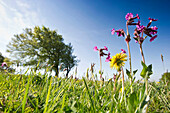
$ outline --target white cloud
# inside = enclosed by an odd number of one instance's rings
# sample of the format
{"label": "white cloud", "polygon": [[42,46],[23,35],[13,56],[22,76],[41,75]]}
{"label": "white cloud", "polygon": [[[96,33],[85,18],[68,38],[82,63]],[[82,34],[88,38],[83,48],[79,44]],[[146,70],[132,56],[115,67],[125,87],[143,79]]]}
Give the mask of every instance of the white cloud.
{"label": "white cloud", "polygon": [[[42,21],[38,18],[40,18],[36,9],[37,8],[32,8],[32,6],[26,2],[21,1],[17,0],[12,2],[14,3],[10,3],[2,0],[0,2],[0,16],[1,14],[0,23],[0,53],[1,51],[3,55],[7,56],[9,55],[5,52],[6,50],[6,46],[9,42],[11,38],[12,38],[14,34],[17,34],[23,32],[23,29],[30,27],[32,27],[36,25],[42,25]],[[44,23],[44,20],[43,21]]]}

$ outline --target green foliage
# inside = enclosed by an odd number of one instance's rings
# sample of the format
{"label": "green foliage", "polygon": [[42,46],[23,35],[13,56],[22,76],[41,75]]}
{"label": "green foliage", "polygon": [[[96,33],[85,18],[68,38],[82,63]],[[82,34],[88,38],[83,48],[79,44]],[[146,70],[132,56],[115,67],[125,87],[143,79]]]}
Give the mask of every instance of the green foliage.
{"label": "green foliage", "polygon": [[9,58],[5,57],[4,60],[4,62],[6,62],[8,67],[10,67],[13,63]]}
{"label": "green foliage", "polygon": [[161,81],[165,82],[165,81],[169,83],[170,81],[170,72],[167,72],[163,74],[160,80]]}
{"label": "green foliage", "polygon": [[62,55],[62,64],[63,62],[62,66],[62,70],[65,69],[66,69],[67,73],[66,72],[66,77],[68,77],[68,75],[72,68],[76,65],[78,65],[76,64],[80,61],[78,60],[76,60],[76,56],[73,55],[73,48],[70,42],[67,46],[66,44],[66,48],[65,46],[64,51]]}
{"label": "green foliage", "polygon": [[7,52],[11,53],[14,57],[16,59],[17,63],[21,62],[25,65],[32,65],[36,66],[39,60],[42,63],[47,63],[49,67],[50,66],[54,66],[52,68],[56,73],[57,77],[58,75],[59,69],[59,65],[63,63],[65,68],[68,68],[68,70],[71,70],[72,67],[77,64],[76,56],[72,55],[73,51],[71,44],[67,45],[64,42],[63,36],[59,34],[54,30],[50,30],[50,29],[43,26],[42,28],[41,28],[37,26],[33,28],[35,29],[27,28],[23,31],[25,32],[21,34],[14,35],[14,38],[12,38],[12,41],[8,44],[7,49],[8,47]]}
{"label": "green foliage", "polygon": [[153,72],[152,71],[152,64],[148,66],[145,65],[147,64],[144,64],[141,60],[141,63],[143,67],[143,68],[140,74],[141,76],[141,77],[145,78],[147,75],[147,78],[150,78],[150,76]]}
{"label": "green foliage", "polygon": [[131,80],[134,75],[135,77],[135,75],[138,70],[133,71],[133,75],[131,75],[129,70],[127,69],[126,68],[126,73],[129,79],[131,78]]}
{"label": "green foliage", "polygon": [[165,87],[165,85],[163,82],[157,83],[155,82],[149,83],[150,91],[149,89],[150,98],[148,102],[146,99],[147,95],[145,93],[145,84],[141,83],[133,83],[134,89],[133,93],[130,92],[129,82],[125,82],[125,90],[123,100],[120,99],[122,94],[121,89],[121,82],[116,77],[116,88],[117,89],[113,90],[113,86],[115,83],[111,81],[113,80],[105,81],[103,85],[101,85],[101,81],[92,81],[84,78],[79,80],[71,79],[70,78],[66,79],[59,78],[50,76],[49,74],[41,75],[40,73],[36,73],[32,68],[32,71],[28,73],[15,75],[7,73],[0,73],[0,112],[21,112],[40,113],[44,112],[48,113],[53,112],[64,112],[68,113],[73,112],[101,112],[130,113],[135,113],[133,112],[139,113],[143,112],[145,104],[148,104],[148,112],[169,112],[169,106],[168,102],[169,98],[169,87]]}

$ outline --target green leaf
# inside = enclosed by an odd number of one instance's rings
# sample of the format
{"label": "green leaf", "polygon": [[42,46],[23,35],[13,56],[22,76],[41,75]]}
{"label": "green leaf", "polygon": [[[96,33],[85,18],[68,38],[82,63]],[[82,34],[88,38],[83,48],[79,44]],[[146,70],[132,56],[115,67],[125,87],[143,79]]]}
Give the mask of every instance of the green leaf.
{"label": "green leaf", "polygon": [[132,76],[131,77],[130,72],[127,68],[126,71],[127,76],[128,74],[128,78],[131,78]]}
{"label": "green leaf", "polygon": [[147,67],[143,62],[142,60],[141,63],[143,67],[143,68],[140,74],[141,76],[141,77],[145,78],[147,71]]}
{"label": "green leaf", "polygon": [[146,35],[144,38],[144,41],[147,37]]}
{"label": "green leaf", "polygon": [[133,70],[133,75],[135,75],[138,70],[138,69],[134,71]]}
{"label": "green leaf", "polygon": [[137,100],[137,98],[136,94],[137,96],[136,92],[134,92],[131,94],[130,95],[128,99],[128,108],[130,113],[133,113],[135,111],[136,105],[135,104]]}
{"label": "green leaf", "polygon": [[152,64],[147,67],[148,74],[148,78],[150,78],[150,74],[151,76],[153,74],[152,69]]}
{"label": "green leaf", "polygon": [[45,108],[43,113],[46,113],[48,105],[49,98],[50,96],[51,88],[52,80],[52,76],[50,80],[50,85],[48,91],[47,98],[46,96]]}
{"label": "green leaf", "polygon": [[24,98],[22,102],[22,113],[24,113],[26,102],[27,97],[29,89],[30,79],[32,77],[28,76],[28,81],[26,86],[26,90],[24,96]]}

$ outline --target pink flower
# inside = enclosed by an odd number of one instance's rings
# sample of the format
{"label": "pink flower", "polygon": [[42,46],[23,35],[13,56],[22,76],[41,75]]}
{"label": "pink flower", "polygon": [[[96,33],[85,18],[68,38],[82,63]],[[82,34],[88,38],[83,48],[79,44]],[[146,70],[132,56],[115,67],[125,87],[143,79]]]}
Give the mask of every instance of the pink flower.
{"label": "pink flower", "polygon": [[4,62],[2,63],[2,67],[5,66],[7,66],[7,64],[8,63]]}
{"label": "pink flower", "polygon": [[153,27],[150,28],[154,30],[155,30],[159,29],[155,26]]}
{"label": "pink flower", "polygon": [[152,21],[157,21],[159,19],[154,19],[149,17],[148,19]]}
{"label": "pink flower", "polygon": [[137,19],[140,19],[139,15],[137,13],[136,15]]}
{"label": "pink flower", "polygon": [[140,21],[138,19],[138,22],[136,26],[137,30],[137,31],[142,32],[145,27],[146,26],[140,25]]}
{"label": "pink flower", "polygon": [[135,18],[140,19],[139,15],[137,13],[135,17],[134,18],[132,13],[130,14],[128,14],[126,15],[127,19],[126,17],[127,21],[126,24],[129,25],[139,25],[140,23],[139,24],[140,21],[137,22],[139,23],[137,23],[133,20],[137,19]]}
{"label": "pink flower", "polygon": [[117,32],[118,37],[119,36],[123,36],[123,38],[125,33],[123,29],[119,29],[119,30],[114,31]]}
{"label": "pink flower", "polygon": [[105,45],[104,48],[104,50],[108,51],[108,49]]}
{"label": "pink flower", "polygon": [[122,53],[126,53],[127,52],[123,49],[121,49]]}
{"label": "pink flower", "polygon": [[155,30],[159,29],[155,26],[150,28],[153,30],[154,30],[156,31],[152,31],[149,33],[154,35],[158,32]]}
{"label": "pink flower", "polygon": [[150,39],[150,43],[151,42],[158,36],[156,35],[154,36]]}
{"label": "pink flower", "polygon": [[94,51],[98,51],[98,49],[96,45],[94,48]]}
{"label": "pink flower", "polygon": [[126,17],[125,15],[126,20],[128,20],[132,18],[133,18],[133,14],[131,13],[127,13]]}
{"label": "pink flower", "polygon": [[109,51],[108,56],[105,61],[105,62],[109,62],[111,58],[110,56],[110,52]]}
{"label": "pink flower", "polygon": [[111,31],[111,34],[114,35],[115,31],[114,27]]}

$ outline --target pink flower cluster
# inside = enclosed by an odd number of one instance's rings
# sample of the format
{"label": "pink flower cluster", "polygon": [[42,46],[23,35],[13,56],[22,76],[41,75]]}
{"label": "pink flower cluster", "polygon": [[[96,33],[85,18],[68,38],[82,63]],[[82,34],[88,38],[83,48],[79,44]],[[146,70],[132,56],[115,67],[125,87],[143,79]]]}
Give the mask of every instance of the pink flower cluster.
{"label": "pink flower cluster", "polygon": [[115,32],[116,32],[118,36],[123,36],[124,38],[125,33],[123,29],[115,30],[114,27],[111,31],[111,33],[113,36]]}
{"label": "pink flower cluster", "polygon": [[107,57],[105,61],[108,62],[110,61],[111,57],[110,56],[110,52],[107,53],[109,54],[107,54],[102,51],[105,51],[103,50],[108,51],[108,49],[105,45],[104,48],[97,49],[99,48],[96,46],[94,48],[94,51],[99,51],[100,57],[103,56],[107,56]]}
{"label": "pink flower cluster", "polygon": [[[109,51],[108,50],[108,49],[105,45],[104,48],[98,49],[98,47],[96,45],[93,49],[95,50],[93,51],[99,51],[100,56],[107,56],[105,62],[110,62],[111,61],[110,52],[107,53],[109,54],[104,53],[103,50]],[[120,50],[122,51],[121,54],[125,53],[127,52],[123,49]]]}
{"label": "pink flower cluster", "polygon": [[[157,36],[157,29],[159,28],[155,27],[157,26],[151,27],[150,26],[152,22],[152,21],[156,21],[159,19],[154,19],[149,17],[148,19],[150,20],[150,21],[147,26],[144,26],[140,24],[142,23],[138,20],[138,22],[133,21],[136,19],[141,19],[140,18],[138,14],[136,14],[135,18],[132,13],[127,13],[127,15],[125,17],[126,21],[127,20],[126,24],[127,26],[130,25],[136,25],[136,29],[134,31],[134,37],[135,41],[139,43],[139,44],[143,43],[144,40],[143,33],[150,37],[151,37],[150,40],[151,43]],[[122,36],[124,37],[126,35],[123,29],[115,30],[114,27],[111,31],[111,33],[113,36],[115,32],[116,32],[118,36]],[[127,37],[125,38],[129,38],[130,39],[131,38]],[[129,41],[131,40],[127,40]]]}

